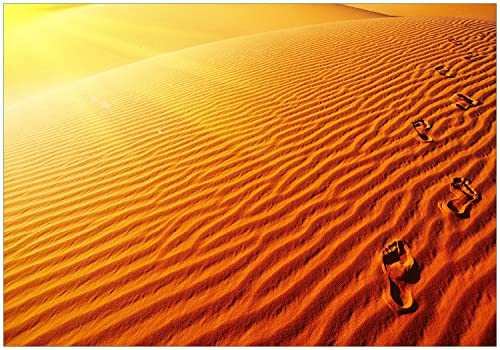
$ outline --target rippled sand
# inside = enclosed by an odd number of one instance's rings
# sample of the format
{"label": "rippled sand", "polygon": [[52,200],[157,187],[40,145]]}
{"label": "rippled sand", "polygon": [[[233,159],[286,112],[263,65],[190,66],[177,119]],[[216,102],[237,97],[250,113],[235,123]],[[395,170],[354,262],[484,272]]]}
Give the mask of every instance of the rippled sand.
{"label": "rippled sand", "polygon": [[[496,345],[496,22],[456,17],[395,17],[375,16],[252,34],[167,53],[78,80],[24,100],[5,109],[4,196],[4,337],[6,345]],[[397,284],[404,293],[411,293],[412,308],[405,313],[391,310],[388,275],[382,267],[383,249],[395,240],[404,240],[419,277]]]}

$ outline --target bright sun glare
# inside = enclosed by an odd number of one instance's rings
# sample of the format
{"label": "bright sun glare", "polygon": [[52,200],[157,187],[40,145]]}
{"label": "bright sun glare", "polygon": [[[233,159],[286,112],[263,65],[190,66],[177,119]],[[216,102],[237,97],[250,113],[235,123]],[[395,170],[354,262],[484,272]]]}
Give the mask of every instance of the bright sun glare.
{"label": "bright sun glare", "polygon": [[37,18],[56,11],[73,7],[80,6],[82,5],[66,4],[4,4],[4,21],[5,29],[7,30],[17,25],[28,22]]}

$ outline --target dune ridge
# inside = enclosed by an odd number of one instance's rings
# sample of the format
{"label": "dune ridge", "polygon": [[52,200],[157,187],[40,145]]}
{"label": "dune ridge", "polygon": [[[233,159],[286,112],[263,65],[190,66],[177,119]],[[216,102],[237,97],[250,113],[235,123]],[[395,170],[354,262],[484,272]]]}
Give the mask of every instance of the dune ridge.
{"label": "dune ridge", "polygon": [[[114,68],[165,53],[233,37],[275,30],[334,21],[382,17],[387,15],[339,4],[147,4],[88,4],[83,6],[67,5],[6,4],[5,47],[5,104],[9,106],[51,88]],[[16,20],[22,14],[27,18]]]}
{"label": "dune ridge", "polygon": [[[5,110],[4,338],[7,345],[487,345],[496,344],[496,87],[496,25],[492,22],[459,18],[379,18],[323,24],[236,38],[152,58],[82,80]],[[408,241],[421,268],[421,280],[411,287],[419,306],[416,312],[397,318],[381,299],[385,283],[378,253],[395,235]],[[442,210],[439,204],[455,198],[449,186],[459,176],[468,177],[483,198],[471,208],[469,219],[462,219]],[[433,142],[423,143],[411,124],[419,117],[429,123]],[[464,111],[456,106],[455,99],[458,93],[482,102]],[[441,65],[450,66],[456,77],[443,77],[435,68]],[[476,52],[481,59],[467,60],[468,52]]]}

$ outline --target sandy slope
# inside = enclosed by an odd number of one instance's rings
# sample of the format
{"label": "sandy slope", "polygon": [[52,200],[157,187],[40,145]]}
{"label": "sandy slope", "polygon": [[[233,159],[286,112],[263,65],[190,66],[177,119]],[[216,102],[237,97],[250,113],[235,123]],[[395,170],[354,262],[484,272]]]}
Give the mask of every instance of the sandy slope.
{"label": "sandy slope", "polygon": [[30,21],[26,20],[14,25],[17,13],[24,13],[32,8],[33,4],[23,5],[6,5],[5,62],[5,98],[8,105],[55,86],[157,55],[196,45],[233,37],[292,27],[342,20],[381,17],[385,15],[341,5],[274,4],[155,4],[143,5],[131,4],[91,5],[61,10],[58,4],[55,11],[49,11],[45,6],[33,14]]}
{"label": "sandy slope", "polygon": [[455,3],[435,4],[424,3],[418,4],[401,4],[393,3],[391,4],[349,4],[349,6],[385,14],[391,16],[444,16],[465,17],[492,21],[496,21],[496,4],[466,3],[459,4]]}
{"label": "sandy slope", "polygon": [[[238,38],[171,53],[94,76],[5,109],[5,341],[7,345],[260,344],[272,345],[441,344],[496,344],[496,48],[495,23],[459,18],[384,18],[331,23]],[[420,281],[410,286],[419,309],[403,316],[394,315],[381,298],[387,281],[381,269],[381,250],[394,238],[406,239],[420,268]],[[465,196],[450,187],[455,177],[468,177],[482,198],[470,209],[470,218],[459,218],[443,208],[451,200],[458,204]],[[422,117],[432,128],[420,132],[435,140],[424,143],[411,124]],[[483,103],[471,108],[458,92]],[[449,66],[450,79],[440,74],[440,65]]]}

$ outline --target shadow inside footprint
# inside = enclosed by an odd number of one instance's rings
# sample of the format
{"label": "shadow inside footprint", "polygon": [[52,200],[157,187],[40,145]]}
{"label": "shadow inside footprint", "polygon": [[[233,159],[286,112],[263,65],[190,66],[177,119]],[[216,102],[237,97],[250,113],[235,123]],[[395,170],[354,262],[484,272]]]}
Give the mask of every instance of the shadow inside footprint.
{"label": "shadow inside footprint", "polygon": [[481,105],[482,103],[481,101],[477,100],[460,93],[457,94],[453,96],[453,100],[455,101],[455,105],[459,108],[463,110],[467,110],[472,107]]}
{"label": "shadow inside footprint", "polygon": [[415,284],[420,280],[420,273],[421,269],[418,263],[415,260],[413,267],[406,273],[405,278],[406,283]]}
{"label": "shadow inside footprint", "polygon": [[431,128],[430,124],[422,119],[420,119],[413,122],[412,125],[415,130],[420,138],[421,139],[425,142],[433,142],[433,139],[429,136],[427,135],[427,131]]}
{"label": "shadow inside footprint", "polygon": [[404,302],[401,298],[402,293],[400,288],[393,282],[389,279],[390,287],[390,294],[395,303],[401,308],[397,311],[400,315],[411,313],[417,310],[418,308],[418,303],[414,300],[413,299],[413,304],[409,307],[408,308],[404,308]]}
{"label": "shadow inside footprint", "polygon": [[467,52],[467,56],[466,54],[465,58],[474,62],[477,61],[481,60],[484,57],[475,52]]}
{"label": "shadow inside footprint", "polygon": [[435,67],[435,70],[439,72],[439,74],[448,78],[452,78],[455,77],[455,74],[450,72],[450,68],[445,66],[440,65],[440,66]]}
{"label": "shadow inside footprint", "polygon": [[420,278],[420,269],[410,252],[408,244],[400,239],[392,243],[385,248],[382,253],[382,267],[384,272],[388,278],[388,288],[384,291],[383,298],[389,307],[395,312],[399,314],[403,314],[412,312],[416,310],[417,305],[413,298],[409,285],[417,282]]}
{"label": "shadow inside footprint", "polygon": [[462,41],[461,41],[458,39],[451,37],[447,39],[449,40],[449,41],[457,45],[463,45]]}
{"label": "shadow inside footprint", "polygon": [[481,200],[481,194],[471,187],[472,180],[462,177],[452,179],[454,180],[451,185],[452,191],[458,194],[458,197],[454,199],[449,201],[445,206],[454,214],[460,218],[470,218],[470,212],[473,205]]}

